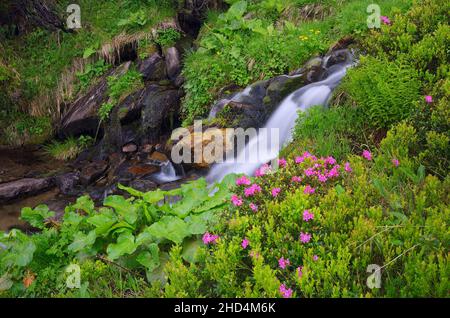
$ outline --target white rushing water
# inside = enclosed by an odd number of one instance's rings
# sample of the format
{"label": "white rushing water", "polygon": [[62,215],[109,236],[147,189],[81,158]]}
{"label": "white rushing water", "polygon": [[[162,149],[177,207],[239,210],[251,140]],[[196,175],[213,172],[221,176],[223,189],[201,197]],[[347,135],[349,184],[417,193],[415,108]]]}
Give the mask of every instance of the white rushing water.
{"label": "white rushing water", "polygon": [[154,178],[158,181],[162,183],[172,182],[178,180],[182,178],[181,176],[177,176],[176,170],[171,161],[167,161],[161,164],[161,171],[153,175]]}
{"label": "white rushing water", "polygon": [[[268,128],[269,134],[264,134],[260,133],[255,137],[250,140],[242,151],[238,153],[237,157],[216,165],[212,167],[207,177],[208,181],[221,181],[227,174],[234,173],[243,173],[247,175],[252,176],[259,167],[264,164],[269,162],[277,157],[280,151],[280,147],[291,141],[292,137],[292,132],[298,115],[298,111],[305,111],[313,106],[320,105],[326,106],[334,89],[340,82],[345,75],[347,70],[352,65],[348,62],[347,64],[337,65],[330,69],[328,77],[322,81],[310,84],[299,89],[284,99],[270,118],[264,128]],[[279,133],[279,140],[275,141],[271,139],[270,129],[278,129]],[[251,160],[246,161],[250,154],[258,153],[257,160]],[[267,147],[262,151],[257,147]],[[257,156],[252,155],[252,159]]]}

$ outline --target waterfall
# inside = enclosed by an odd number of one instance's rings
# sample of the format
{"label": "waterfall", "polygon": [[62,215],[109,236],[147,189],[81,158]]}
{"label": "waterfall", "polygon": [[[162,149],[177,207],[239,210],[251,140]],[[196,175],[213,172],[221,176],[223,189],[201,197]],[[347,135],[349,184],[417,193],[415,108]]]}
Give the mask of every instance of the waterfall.
{"label": "waterfall", "polygon": [[[227,174],[234,173],[243,173],[250,176],[262,165],[278,157],[281,147],[292,140],[292,131],[295,126],[296,120],[298,116],[298,111],[307,111],[311,106],[321,105],[326,106],[331,96],[334,89],[340,82],[345,75],[347,70],[352,65],[352,61],[334,66],[328,70],[328,74],[327,78],[321,81],[307,85],[295,91],[283,100],[269,119],[264,128],[279,130],[279,142],[270,141],[270,134],[259,134],[248,142],[244,149],[238,153],[237,157],[221,163],[214,165],[211,169],[207,177],[207,181],[221,181]],[[256,161],[246,162],[249,154],[257,154],[259,155]],[[263,151],[257,148],[262,146],[268,148]]]}
{"label": "waterfall", "polygon": [[161,171],[153,175],[154,178],[158,181],[163,183],[172,182],[181,179],[181,177],[177,175],[175,167],[174,167],[172,162],[169,160],[170,161],[163,162],[161,165]]}

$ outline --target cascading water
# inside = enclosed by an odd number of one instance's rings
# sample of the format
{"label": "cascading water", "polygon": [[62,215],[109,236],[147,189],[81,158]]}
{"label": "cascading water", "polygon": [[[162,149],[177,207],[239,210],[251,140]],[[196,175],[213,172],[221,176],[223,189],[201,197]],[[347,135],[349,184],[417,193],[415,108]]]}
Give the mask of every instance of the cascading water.
{"label": "cascading water", "polygon": [[248,86],[246,89],[241,92],[236,93],[234,96],[229,99],[224,98],[224,99],[219,100],[212,108],[209,115],[208,119],[212,119],[216,117],[216,116],[228,103],[233,102],[242,102],[242,101],[247,95],[248,97],[253,86]]}
{"label": "cascading water", "polygon": [[154,178],[158,181],[163,183],[176,181],[177,180],[181,179],[182,177],[177,175],[176,170],[171,161],[167,161],[161,164],[161,170],[160,172],[153,175]]}
{"label": "cascading water", "polygon": [[[208,182],[221,181],[227,174],[234,173],[243,173],[250,176],[262,165],[278,157],[281,146],[292,140],[292,132],[298,115],[298,111],[305,111],[313,106],[320,105],[326,106],[334,89],[340,82],[345,75],[347,70],[354,63],[350,57],[349,61],[334,66],[327,70],[328,75],[326,79],[303,87],[294,92],[285,99],[270,118],[264,128],[266,128],[269,133],[262,134],[260,133],[249,141],[243,150],[238,153],[237,157],[215,165],[211,169],[207,177]],[[275,142],[271,140],[270,129],[278,129],[279,133],[279,141]],[[250,154],[258,154],[257,160],[246,160]],[[260,146],[267,148],[261,151]],[[252,155],[252,158],[256,157]]]}

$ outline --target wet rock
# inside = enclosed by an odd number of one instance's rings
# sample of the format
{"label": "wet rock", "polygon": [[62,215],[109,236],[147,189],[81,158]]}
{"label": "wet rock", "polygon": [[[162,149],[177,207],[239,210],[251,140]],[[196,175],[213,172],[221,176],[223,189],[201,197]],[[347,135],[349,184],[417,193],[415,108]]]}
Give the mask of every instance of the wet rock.
{"label": "wet rock", "polygon": [[142,121],[142,127],[144,142],[150,143],[157,141],[164,129],[171,130],[174,128],[172,124],[176,119],[179,109],[182,95],[180,91],[175,89],[171,89],[170,86],[167,87],[155,85],[150,85],[149,90],[150,90],[143,100]]}
{"label": "wet rock", "polygon": [[[224,158],[225,154],[233,149],[233,140],[234,134],[227,133],[226,129],[223,129],[215,127],[207,128],[202,132],[195,132],[192,130],[191,134],[188,135],[171,145],[171,151],[187,159],[182,163],[186,170],[208,168],[212,163],[216,162],[220,158]],[[201,150],[201,158],[195,158],[195,150]],[[220,141],[222,141],[222,146],[214,147],[216,141],[220,146]],[[208,149],[207,152],[203,150]]]}
{"label": "wet rock", "polygon": [[163,153],[156,151],[149,156],[150,161],[151,160],[161,162],[165,162],[169,160],[167,156]]}
{"label": "wet rock", "polygon": [[80,178],[80,173],[78,172],[70,172],[72,173],[68,173],[61,175],[55,177],[55,182],[60,191],[60,193],[68,195],[73,193],[73,189],[79,184]]}
{"label": "wet rock", "polygon": [[337,50],[332,52],[328,55],[327,56],[326,61],[325,68],[329,68],[336,65],[349,62],[352,59],[350,51],[346,49],[341,49],[343,50]]}
{"label": "wet rock", "polygon": [[155,146],[151,144],[146,144],[142,146],[142,152],[145,153],[150,154],[155,150]]}
{"label": "wet rock", "polygon": [[167,77],[166,68],[166,64],[162,56],[157,52],[149,57],[143,60],[138,62],[137,68],[139,72],[143,75],[143,79],[146,81],[159,81]]}
{"label": "wet rock", "polygon": [[137,165],[135,165],[128,168],[127,171],[134,176],[139,176],[141,177],[149,175],[160,171],[160,167],[155,165],[141,164]]}
{"label": "wet rock", "polygon": [[157,188],[157,184],[154,182],[150,180],[140,179],[136,180],[134,180],[129,183],[129,187],[142,192],[146,192],[155,190]]}
{"label": "wet rock", "polygon": [[175,80],[180,73],[181,71],[181,59],[180,54],[177,48],[175,47],[171,47],[166,49],[165,48],[164,55],[167,73],[168,77],[172,80]]}
{"label": "wet rock", "polygon": [[0,201],[1,203],[17,199],[23,197],[34,195],[45,191],[54,186],[54,178],[42,178],[38,179],[28,178],[18,180],[0,184]]}
{"label": "wet rock", "polygon": [[102,177],[106,172],[108,168],[109,167],[107,162],[105,161],[96,161],[98,162],[93,162],[89,164],[82,168],[80,175],[80,180],[83,185],[86,186],[93,183]]}
{"label": "wet rock", "polygon": [[85,134],[95,134],[99,122],[98,115],[98,108],[109,98],[107,92],[108,88],[107,81],[108,76],[123,74],[131,67],[131,61],[126,63],[122,64],[115,69],[106,74],[92,87],[84,94],[75,100],[69,107],[67,112],[63,116],[61,120],[61,127],[58,134],[63,137]]}
{"label": "wet rock", "polygon": [[137,145],[133,143],[129,143],[125,145],[122,148],[122,152],[127,153],[133,153],[137,151],[138,149]]}
{"label": "wet rock", "polygon": [[276,77],[271,80],[266,92],[266,95],[264,99],[264,103],[273,110],[283,99],[296,90],[301,87],[305,85],[305,81],[302,76],[292,77],[283,75]]}

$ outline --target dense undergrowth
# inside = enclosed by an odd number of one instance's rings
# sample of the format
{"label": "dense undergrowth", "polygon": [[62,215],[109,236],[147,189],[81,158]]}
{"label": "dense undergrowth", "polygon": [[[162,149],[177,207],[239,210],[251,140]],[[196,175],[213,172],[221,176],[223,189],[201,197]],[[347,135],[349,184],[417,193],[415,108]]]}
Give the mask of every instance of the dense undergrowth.
{"label": "dense undergrowth", "polygon": [[[4,86],[0,91],[0,101],[3,105],[0,111],[0,131],[2,131],[2,144],[11,144],[10,140],[14,140],[13,145],[42,142],[49,138],[53,132],[50,128],[52,120],[57,119],[60,110],[55,100],[60,99],[59,103],[67,102],[81,90],[86,89],[99,76],[107,70],[109,64],[104,61],[89,63],[76,72],[75,81],[58,94],[58,83],[67,81],[75,72],[71,72],[72,64],[76,59],[87,60],[104,44],[109,42],[117,35],[132,37],[136,33],[148,31],[155,25],[175,15],[172,1],[138,0],[129,0],[113,1],[105,0],[95,1],[83,0],[77,2],[81,9],[82,28],[74,32],[52,32],[38,28],[17,38],[13,36],[7,28],[0,29],[0,52],[2,56],[0,63],[0,81]],[[58,1],[57,4],[63,13],[71,1]],[[24,131],[7,123],[12,122],[29,127]],[[42,133],[36,133],[34,129],[46,131]],[[40,138],[30,138],[29,135],[34,135]],[[39,123],[46,121],[48,126]]]}
{"label": "dense undergrowth", "polygon": [[[102,207],[96,207],[87,196],[68,207],[62,220],[56,220],[46,206],[22,210],[22,218],[37,229],[31,236],[15,230],[0,236],[0,296],[112,297],[448,297],[450,270],[448,258],[450,211],[449,150],[449,79],[448,50],[450,39],[448,24],[449,3],[443,0],[405,1],[380,1],[385,21],[380,30],[365,31],[367,2],[363,1],[324,1],[320,4],[331,9],[323,19],[305,22],[295,19],[294,8],[319,1],[291,1],[283,6],[277,1],[233,1],[231,9],[221,16],[212,11],[199,39],[200,50],[188,54],[184,68],[187,96],[184,105],[186,123],[207,112],[219,89],[231,82],[243,86],[256,80],[292,70],[342,36],[352,34],[356,36],[363,55],[358,66],[350,71],[337,91],[329,109],[315,107],[299,116],[292,141],[282,152],[278,171],[263,165],[255,177],[229,175],[214,195],[202,178],[177,190],[144,193],[122,186],[127,195],[107,197]],[[81,289],[68,289],[66,279],[71,275],[65,269],[72,264],[80,265]],[[381,288],[369,288],[367,268],[372,264],[380,266]],[[182,197],[175,204],[170,197]]]}

